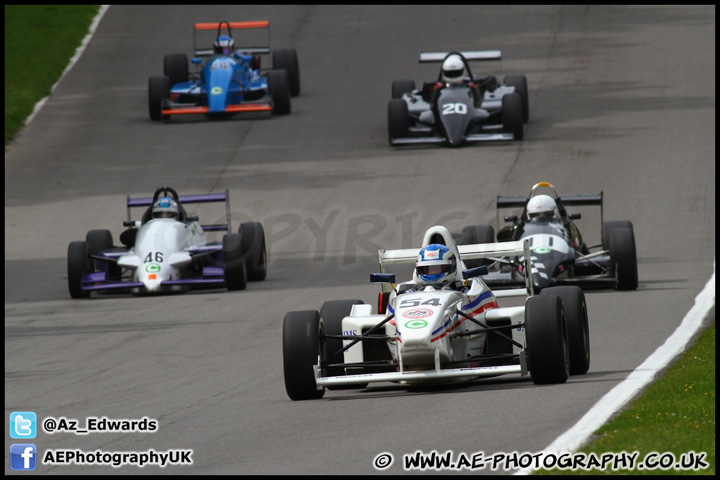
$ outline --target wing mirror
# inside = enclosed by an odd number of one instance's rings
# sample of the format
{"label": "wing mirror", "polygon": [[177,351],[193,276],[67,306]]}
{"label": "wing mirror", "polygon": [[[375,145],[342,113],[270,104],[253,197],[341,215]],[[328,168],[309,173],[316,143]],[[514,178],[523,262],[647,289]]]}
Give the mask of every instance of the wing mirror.
{"label": "wing mirror", "polygon": [[487,266],[480,266],[473,268],[469,269],[462,272],[463,279],[467,280],[468,279],[486,275],[488,274]]}
{"label": "wing mirror", "polygon": [[388,283],[395,284],[395,274],[384,274],[374,273],[370,275],[370,283]]}

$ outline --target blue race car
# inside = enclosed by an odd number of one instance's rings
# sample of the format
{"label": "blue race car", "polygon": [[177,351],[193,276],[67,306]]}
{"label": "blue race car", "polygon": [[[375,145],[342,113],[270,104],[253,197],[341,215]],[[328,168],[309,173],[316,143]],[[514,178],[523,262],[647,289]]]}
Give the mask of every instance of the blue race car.
{"label": "blue race car", "polygon": [[[270,54],[270,46],[236,46],[233,37],[233,30],[246,30],[263,29],[267,33],[264,43],[269,45],[269,21],[264,21],[240,22],[194,23],[195,57],[190,61],[196,68],[196,72],[190,73],[186,54],[170,54],[164,56],[164,75],[150,76],[148,89],[149,112],[151,120],[164,120],[173,115],[202,114],[221,117],[241,112],[270,112],[274,115],[284,115],[291,113],[291,97],[300,94],[299,62],[294,48],[283,48],[272,51],[272,69],[261,71],[260,55]],[[198,49],[198,32],[216,32],[212,49]],[[202,55],[210,57],[203,65]]]}

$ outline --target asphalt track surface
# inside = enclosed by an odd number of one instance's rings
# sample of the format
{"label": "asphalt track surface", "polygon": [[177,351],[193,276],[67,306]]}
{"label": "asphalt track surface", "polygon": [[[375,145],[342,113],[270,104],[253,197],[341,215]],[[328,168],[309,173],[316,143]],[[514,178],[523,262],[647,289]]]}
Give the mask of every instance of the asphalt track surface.
{"label": "asphalt track surface", "polygon": [[[5,156],[5,412],[33,411],[43,418],[157,419],[156,433],[38,434],[37,450],[131,451],[193,449],[193,466],[38,466],[36,473],[53,474],[342,474],[374,474],[373,458],[386,451],[396,458],[385,473],[403,473],[402,456],[416,452],[538,452],[573,425],[599,399],[638,366],[673,332],[713,272],[715,233],[715,7],[579,7],[189,6],[177,7],[113,6],[108,10],[85,53]],[[564,193],[605,193],[604,220],[631,220],[635,226],[640,282],[637,292],[587,292],[592,352],[590,371],[561,385],[536,386],[528,379],[502,377],[460,386],[411,389],[390,386],[327,393],[321,401],[292,402],[284,391],[281,342],[282,320],[288,310],[319,309],[325,300],[355,298],[374,303],[378,289],[366,280],[377,267],[377,248],[417,247],[426,228],[440,222],[455,232],[470,224],[496,224],[495,196],[525,194],[538,181],[550,181]],[[66,246],[93,228],[109,228],[117,241],[125,214],[125,195],[145,196],[164,183],[185,194],[230,190],[234,228],[247,218],[264,223],[270,259],[268,279],[238,293],[215,290],[168,296],[93,295],[89,300],[70,300],[66,279]],[[271,20],[273,47],[293,46],[299,53],[303,89],[287,117],[236,117],[219,122],[196,117],[151,124],[147,112],[147,76],[161,73],[163,54],[192,51],[191,24],[196,21]],[[531,111],[524,142],[449,148],[436,147],[390,148],[385,117],[393,79],[434,80],[438,67],[417,66],[418,50],[502,49],[503,63],[477,65],[477,73],[528,75]],[[589,244],[599,242],[599,218],[589,213],[578,223]],[[219,211],[200,216],[207,221],[222,217]],[[6,435],[6,474],[10,441]]]}

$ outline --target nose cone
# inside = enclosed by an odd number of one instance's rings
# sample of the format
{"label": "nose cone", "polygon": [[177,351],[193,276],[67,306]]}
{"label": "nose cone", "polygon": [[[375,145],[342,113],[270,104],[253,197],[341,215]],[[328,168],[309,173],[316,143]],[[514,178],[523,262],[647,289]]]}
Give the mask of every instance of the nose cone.
{"label": "nose cone", "polygon": [[162,275],[162,267],[156,263],[150,263],[144,265],[137,270],[137,281],[142,282],[145,286],[148,292],[158,292],[161,288],[161,283],[164,278]]}

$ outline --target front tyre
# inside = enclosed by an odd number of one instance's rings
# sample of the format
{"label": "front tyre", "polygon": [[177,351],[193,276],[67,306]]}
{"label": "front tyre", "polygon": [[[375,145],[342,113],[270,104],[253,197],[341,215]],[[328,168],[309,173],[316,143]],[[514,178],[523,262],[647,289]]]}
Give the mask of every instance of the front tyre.
{"label": "front tyre", "polygon": [[268,74],[268,87],[272,102],[272,115],[286,115],[291,113],[291,95],[288,80],[288,75],[286,71],[282,69],[280,70],[271,70]]}
{"label": "front tyre", "polygon": [[88,298],[90,295],[90,291],[85,291],[81,288],[83,277],[92,270],[92,265],[89,256],[89,250],[88,243],[83,241],[74,241],[69,244],[68,248],[67,263],[68,287],[71,298]]}
{"label": "front tyre", "polygon": [[515,92],[519,94],[521,100],[523,119],[524,123],[527,123],[529,119],[529,105],[527,81],[525,75],[507,75],[504,79],[504,84],[515,88]]}
{"label": "front tyre", "polygon": [[148,93],[149,115],[152,121],[156,121],[169,118],[168,114],[163,116],[162,111],[165,103],[170,97],[170,78],[164,75],[162,76],[153,76],[149,77],[148,86]]}
{"label": "front tyre", "polygon": [[633,290],[637,289],[638,283],[638,272],[634,232],[632,228],[616,228],[612,230],[610,238],[610,255],[612,264],[615,266],[615,272],[617,280],[617,290]]}
{"label": "front tyre", "polygon": [[318,364],[320,349],[320,343],[319,338],[321,334],[320,315],[318,311],[308,310],[291,312],[285,316],[283,324],[283,360],[285,385],[288,396],[293,400],[305,400],[322,398],[325,392],[325,387],[318,389],[315,379],[314,366]]}
{"label": "front tyre", "polygon": [[525,307],[525,321],[527,350],[530,374],[534,384],[553,384],[566,382],[569,375],[570,364],[565,317],[562,300],[557,296],[534,296],[527,299]]}
{"label": "front tyre", "polygon": [[223,236],[222,253],[223,257],[224,277],[226,288],[231,291],[240,290],[244,290],[247,285],[247,273],[242,241],[242,237],[240,234],[230,233]]}
{"label": "front tyre", "polygon": [[406,137],[409,135],[410,121],[407,104],[403,99],[394,98],[390,100],[388,107],[388,130],[390,144],[396,138]]}
{"label": "front tyre", "polygon": [[517,93],[510,93],[512,94],[507,94],[502,97],[502,112],[503,130],[507,133],[512,133],[514,140],[522,140],[524,136],[524,126],[522,108],[522,101],[520,95]]}
{"label": "front tyre", "polygon": [[239,231],[242,237],[243,250],[245,254],[247,273],[247,277],[249,281],[261,281],[265,280],[267,273],[267,256],[264,230],[262,224],[258,222],[248,222],[240,224]]}
{"label": "front tyre", "polygon": [[570,362],[570,375],[584,374],[589,370],[590,362],[590,347],[587,308],[584,292],[578,286],[559,286],[544,289],[540,292],[540,296],[551,296],[555,295],[561,298],[565,312]]}

